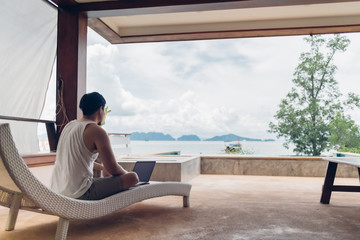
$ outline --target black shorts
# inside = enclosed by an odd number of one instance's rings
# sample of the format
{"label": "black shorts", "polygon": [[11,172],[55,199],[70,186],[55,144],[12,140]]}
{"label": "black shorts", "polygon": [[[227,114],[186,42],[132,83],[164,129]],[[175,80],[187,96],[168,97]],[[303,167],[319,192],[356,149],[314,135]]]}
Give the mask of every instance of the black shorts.
{"label": "black shorts", "polygon": [[120,192],[124,190],[123,187],[123,183],[120,175],[118,176],[114,176],[103,178],[93,178],[93,181],[90,187],[90,188],[80,197],[76,199],[85,200],[97,200],[102,199]]}

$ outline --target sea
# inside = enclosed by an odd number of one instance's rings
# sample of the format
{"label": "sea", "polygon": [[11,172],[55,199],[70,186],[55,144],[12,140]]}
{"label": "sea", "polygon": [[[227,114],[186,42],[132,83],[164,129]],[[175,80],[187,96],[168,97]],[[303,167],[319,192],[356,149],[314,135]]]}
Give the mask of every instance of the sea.
{"label": "sea", "polygon": [[[180,155],[192,155],[215,156],[240,156],[244,155],[249,156],[289,156],[297,156],[293,151],[294,148],[291,144],[288,150],[283,146],[284,142],[282,141],[271,141],[267,142],[257,141],[240,141],[242,151],[237,153],[226,153],[225,148],[230,144],[235,144],[239,142],[208,141],[132,141],[129,145],[131,155],[142,154],[148,154],[168,152],[180,152]],[[115,155],[122,155],[121,148],[122,146],[114,144],[113,148]],[[333,152],[329,151],[330,152],[323,152],[322,156],[331,156]]]}
{"label": "sea", "polygon": [[[238,142],[210,141],[138,141],[132,140],[128,145],[128,149],[124,152],[125,145],[118,142],[117,138],[111,138],[112,147],[115,155],[118,156],[129,155],[152,154],[170,152],[178,152],[182,155],[192,155],[215,156],[266,156],[270,157],[285,156],[299,156],[293,151],[294,147],[291,143],[288,149],[284,147],[284,141],[279,140],[271,141],[240,141],[242,151],[234,153],[226,153],[224,149],[231,144],[238,144]],[[49,152],[49,145],[43,136],[39,141],[40,152]],[[322,156],[332,156],[335,151],[331,150],[322,153]]]}

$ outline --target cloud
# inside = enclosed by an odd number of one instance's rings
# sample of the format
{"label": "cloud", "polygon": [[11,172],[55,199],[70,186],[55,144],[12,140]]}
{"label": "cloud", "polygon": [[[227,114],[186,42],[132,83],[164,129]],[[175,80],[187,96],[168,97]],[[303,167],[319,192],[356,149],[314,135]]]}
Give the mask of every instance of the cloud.
{"label": "cloud", "polygon": [[117,126],[122,126],[127,132],[138,131],[148,132],[151,131],[160,131],[171,134],[175,137],[178,137],[184,134],[190,134],[195,133],[200,135],[200,137],[210,137],[215,133],[220,134],[223,132],[229,132],[228,124],[231,124],[238,121],[240,116],[234,109],[228,108],[212,108],[207,104],[200,101],[192,91],[187,92],[178,99],[171,99],[165,102],[161,101],[152,101],[147,105],[147,109],[142,111],[137,112],[137,115],[131,116],[109,116],[106,128],[110,131],[116,131]]}
{"label": "cloud", "polygon": [[[87,83],[87,91],[98,91],[104,95],[112,112],[108,116],[105,127],[110,132],[159,131],[178,137],[184,134],[196,134],[202,138],[231,133],[247,137],[267,138],[276,136],[267,132],[269,122],[272,121],[280,103],[292,87],[293,72],[298,63],[300,53],[308,49],[301,36],[235,39],[198,41],[111,45],[89,29],[88,44]],[[338,70],[336,76],[341,91],[345,93],[351,91],[360,93],[359,75],[360,63],[358,59],[360,52],[360,34],[348,34],[352,42],[348,50],[336,56],[336,63]],[[351,113],[354,119],[360,124],[360,111],[356,110]]]}
{"label": "cloud", "polygon": [[264,124],[262,120],[260,121],[253,116],[241,113],[232,107],[213,107],[205,102],[201,101],[192,91],[187,92],[178,99],[171,99],[168,101],[159,101],[161,100],[147,102],[147,108],[141,108],[142,110],[137,111],[136,115],[115,115],[111,113],[107,119],[105,127],[109,132],[131,132],[138,131],[142,132],[159,131],[173,135],[175,137],[179,137],[184,134],[197,134],[202,138],[208,138],[217,135],[232,133],[245,134],[248,136],[257,136],[263,134]]}

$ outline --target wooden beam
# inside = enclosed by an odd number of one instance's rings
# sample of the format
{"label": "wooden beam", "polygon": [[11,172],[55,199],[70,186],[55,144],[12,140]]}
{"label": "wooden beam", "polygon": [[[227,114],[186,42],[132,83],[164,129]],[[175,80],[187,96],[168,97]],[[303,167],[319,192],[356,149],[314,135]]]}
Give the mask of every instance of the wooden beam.
{"label": "wooden beam", "polygon": [[[52,2],[61,7],[68,6],[74,6],[79,4],[74,0],[51,0]],[[49,0],[44,0],[47,1],[49,2]]]}
{"label": "wooden beam", "polygon": [[62,129],[68,122],[82,115],[78,107],[79,100],[86,90],[86,62],[87,40],[87,17],[85,14],[73,11],[58,7],[58,29],[57,62],[57,114],[56,119],[58,135],[59,137]]}
{"label": "wooden beam", "polygon": [[77,10],[87,12],[89,18],[97,18],[115,16],[137,15],[142,14],[167,13],[173,12],[196,11],[200,11],[220,9],[227,9],[236,8],[243,5],[242,2],[251,2],[246,0],[236,0],[238,1],[230,0],[221,1],[207,0],[199,0],[195,1],[191,0],[177,0],[169,1],[161,0],[157,1],[137,0],[126,0],[122,1],[100,2],[79,4]]}
{"label": "wooden beam", "polygon": [[292,28],[278,29],[268,29],[250,30],[228,31],[224,31],[191,33],[169,34],[157,35],[135,36],[123,36],[121,37],[115,33],[106,35],[109,31],[102,32],[103,28],[99,27],[97,30],[96,25],[92,24],[96,21],[93,20],[92,19],[91,24],[89,20],[89,26],[96,31],[112,44],[138,43],[151,42],[176,41],[201,40],[214,39],[244,38],[255,37],[287,36],[299,35],[322,34],[339,33],[360,32],[360,25],[345,26],[321,27]]}
{"label": "wooden beam", "polygon": [[122,42],[122,41],[121,37],[100,19],[96,18],[89,18],[88,21],[88,26],[92,29],[99,34],[109,42],[112,43],[118,43]]}
{"label": "wooden beam", "polygon": [[82,3],[72,7],[77,8],[77,10],[87,12],[89,18],[97,18],[115,16],[119,16],[143,14],[165,13],[191,11],[209,11],[213,10],[236,9],[245,8],[268,7],[303,5],[315,4],[332,3],[354,2],[358,0],[291,0],[293,1],[285,0],[270,1],[268,0],[225,0],[221,1],[213,0],[174,0],[170,1],[166,0],[123,0],[119,1],[106,1],[98,2]]}

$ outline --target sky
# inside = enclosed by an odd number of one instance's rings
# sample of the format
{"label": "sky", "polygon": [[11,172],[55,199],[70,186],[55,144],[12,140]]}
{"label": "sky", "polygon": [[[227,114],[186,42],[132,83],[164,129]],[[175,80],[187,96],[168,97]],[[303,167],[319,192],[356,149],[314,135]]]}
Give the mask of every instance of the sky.
{"label": "sky", "polygon": [[[273,37],[173,42],[112,45],[89,28],[88,35],[87,92],[98,91],[106,98],[107,104],[111,112],[107,117],[104,128],[109,132],[126,133],[137,132],[162,132],[177,138],[183,135],[196,134],[202,139],[232,133],[243,137],[260,138],[276,138],[275,134],[269,132],[269,123],[273,121],[280,102],[292,88],[293,73],[299,61],[300,54],[309,49],[302,36]],[[360,94],[360,33],[346,34],[352,42],[345,53],[338,53],[335,57],[335,63],[338,68],[335,77],[339,84],[340,92],[345,95],[350,92]],[[55,93],[54,76],[50,84],[44,112],[42,118],[54,120]],[[349,112],[356,124],[360,125],[360,108]]]}

